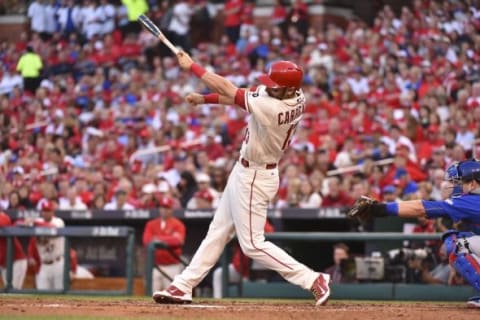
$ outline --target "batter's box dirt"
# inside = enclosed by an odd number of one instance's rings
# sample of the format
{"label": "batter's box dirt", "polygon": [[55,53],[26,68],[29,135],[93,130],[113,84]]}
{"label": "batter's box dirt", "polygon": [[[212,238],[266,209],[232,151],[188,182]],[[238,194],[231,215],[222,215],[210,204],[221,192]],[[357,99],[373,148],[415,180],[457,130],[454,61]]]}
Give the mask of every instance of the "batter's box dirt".
{"label": "batter's box dirt", "polygon": [[319,319],[338,320],[342,319],[351,320],[377,320],[404,319],[439,320],[444,319],[469,320],[480,319],[480,310],[467,308],[464,303],[400,302],[345,301],[330,301],[327,306],[315,307],[313,300],[224,300],[200,299],[189,305],[160,305],[153,302],[150,298],[61,296],[11,295],[2,294],[0,298],[0,319],[136,319],[208,319],[251,320],[272,320],[293,319],[298,320]]}

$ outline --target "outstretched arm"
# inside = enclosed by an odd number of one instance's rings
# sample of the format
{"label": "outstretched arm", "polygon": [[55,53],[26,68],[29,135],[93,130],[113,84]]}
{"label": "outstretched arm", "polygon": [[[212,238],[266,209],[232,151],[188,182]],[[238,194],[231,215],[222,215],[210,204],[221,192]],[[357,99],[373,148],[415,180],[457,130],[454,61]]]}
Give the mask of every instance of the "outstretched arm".
{"label": "outstretched arm", "polygon": [[191,104],[194,105],[209,103],[213,103],[214,105],[215,103],[222,104],[233,104],[235,103],[235,99],[227,96],[216,94],[212,94],[204,95],[197,93],[189,93],[185,98],[186,101]]}
{"label": "outstretched arm", "polygon": [[427,214],[426,213],[425,209],[421,200],[411,200],[407,201],[403,201],[398,203],[398,216],[404,218],[410,218],[423,217]]}
{"label": "outstretched arm", "polygon": [[178,61],[181,68],[186,71],[190,71],[198,77],[206,84],[209,89],[217,93],[222,96],[228,97],[234,99],[238,89],[233,83],[221,76],[217,74],[210,72],[206,71],[203,67],[195,63],[191,57],[186,53],[184,51],[180,51],[177,55]]}
{"label": "outstretched arm", "polygon": [[355,218],[364,223],[368,223],[372,221],[372,219],[376,217],[397,216],[404,218],[414,218],[426,216],[426,210],[422,200],[415,200],[396,202],[381,203],[373,199],[366,197],[362,197],[356,201],[352,208],[348,211],[348,217]]}

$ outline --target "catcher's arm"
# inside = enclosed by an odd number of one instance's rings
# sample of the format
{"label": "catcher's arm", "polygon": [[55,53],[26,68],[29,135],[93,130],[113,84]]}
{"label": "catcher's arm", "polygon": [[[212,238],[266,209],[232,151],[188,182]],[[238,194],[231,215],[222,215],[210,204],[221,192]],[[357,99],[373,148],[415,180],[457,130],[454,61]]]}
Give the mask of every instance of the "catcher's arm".
{"label": "catcher's arm", "polygon": [[357,219],[363,223],[370,223],[375,217],[396,216],[404,218],[410,218],[423,217],[427,214],[421,200],[415,200],[396,202],[381,203],[371,198],[363,196],[357,200],[347,213],[348,217]]}

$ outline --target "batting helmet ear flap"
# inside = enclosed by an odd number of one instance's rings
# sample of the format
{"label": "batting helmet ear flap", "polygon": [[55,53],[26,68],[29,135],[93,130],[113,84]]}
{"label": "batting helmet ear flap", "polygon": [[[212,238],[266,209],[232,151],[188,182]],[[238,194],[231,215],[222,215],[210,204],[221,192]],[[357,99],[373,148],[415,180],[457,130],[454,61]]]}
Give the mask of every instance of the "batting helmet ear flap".
{"label": "batting helmet ear flap", "polygon": [[276,61],[270,66],[269,71],[267,75],[262,75],[258,78],[260,82],[268,87],[289,87],[300,88],[303,81],[303,69],[294,63],[289,61]]}

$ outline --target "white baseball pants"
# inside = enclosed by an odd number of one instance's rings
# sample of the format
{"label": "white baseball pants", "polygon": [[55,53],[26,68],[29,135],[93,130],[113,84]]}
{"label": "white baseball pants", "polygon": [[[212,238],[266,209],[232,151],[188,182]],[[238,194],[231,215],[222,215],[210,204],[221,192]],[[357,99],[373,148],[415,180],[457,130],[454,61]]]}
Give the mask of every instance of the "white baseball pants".
{"label": "white baseball pants", "polygon": [[[24,282],[27,270],[27,259],[18,259],[20,260],[15,260],[12,265],[12,287],[15,289],[22,289]],[[0,271],[4,285],[6,285],[6,268],[0,267]]]}
{"label": "white baseball pants", "polygon": [[63,290],[64,261],[63,257],[56,261],[51,264],[41,264],[40,269],[36,276],[36,288],[40,290]]}
{"label": "white baseball pants", "polygon": [[237,162],[232,171],[207,234],[187,268],[174,279],[173,285],[186,293],[192,293],[192,289],[199,284],[218,260],[223,251],[225,246],[236,234],[242,250],[246,255],[268,269],[276,271],[289,282],[308,290],[311,288],[318,274],[306,266],[300,263],[274,244],[265,240],[264,233],[264,226],[266,221],[267,207],[269,203],[277,193],[279,185],[279,178],[278,169],[267,169],[255,167],[246,168]]}

